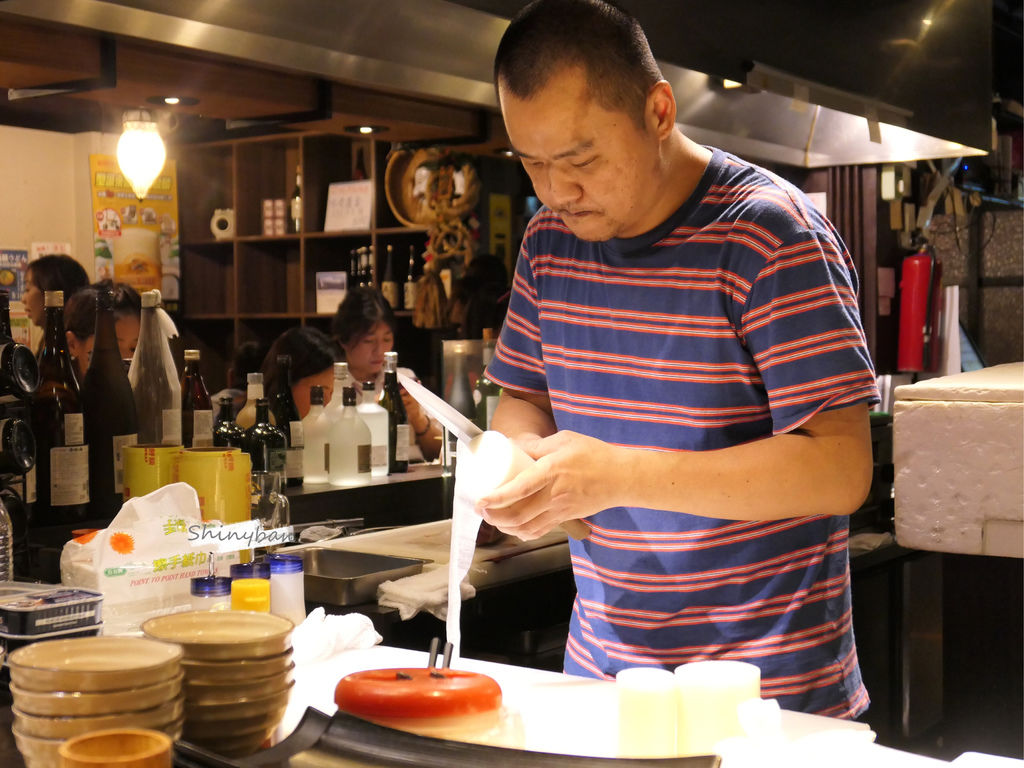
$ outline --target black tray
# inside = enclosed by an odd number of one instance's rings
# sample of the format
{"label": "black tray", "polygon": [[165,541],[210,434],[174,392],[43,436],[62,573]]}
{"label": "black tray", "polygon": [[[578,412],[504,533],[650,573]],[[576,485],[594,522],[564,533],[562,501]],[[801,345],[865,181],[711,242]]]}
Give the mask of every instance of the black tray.
{"label": "black tray", "polygon": [[720,758],[714,755],[671,758],[643,759],[587,757],[519,750],[432,738],[380,726],[344,713],[338,713],[331,717],[309,707],[294,732],[277,746],[246,758],[226,759],[182,741],[175,745],[174,768],[287,768],[290,758],[302,754],[308,761],[315,757],[317,766],[371,766],[375,768],[478,768],[482,766],[501,766],[505,768],[647,768],[719,768]]}

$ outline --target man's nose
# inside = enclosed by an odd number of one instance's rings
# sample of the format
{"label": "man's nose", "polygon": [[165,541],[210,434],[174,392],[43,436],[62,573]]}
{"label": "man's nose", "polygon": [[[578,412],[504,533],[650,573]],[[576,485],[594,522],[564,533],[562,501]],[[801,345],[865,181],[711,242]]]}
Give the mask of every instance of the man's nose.
{"label": "man's nose", "polygon": [[579,200],[582,195],[582,186],[567,173],[556,168],[552,168],[548,174],[548,189],[550,201],[549,206],[558,209],[569,206]]}

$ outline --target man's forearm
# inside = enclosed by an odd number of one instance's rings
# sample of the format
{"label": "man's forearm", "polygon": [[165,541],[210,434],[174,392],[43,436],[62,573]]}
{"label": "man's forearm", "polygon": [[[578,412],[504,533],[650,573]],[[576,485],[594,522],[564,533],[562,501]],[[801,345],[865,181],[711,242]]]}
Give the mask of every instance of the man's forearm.
{"label": "man's forearm", "polygon": [[555,433],[555,425],[550,410],[550,405],[546,397],[525,394],[513,396],[503,391],[492,418],[491,429],[501,432],[513,439],[525,435],[540,437],[545,437]]}

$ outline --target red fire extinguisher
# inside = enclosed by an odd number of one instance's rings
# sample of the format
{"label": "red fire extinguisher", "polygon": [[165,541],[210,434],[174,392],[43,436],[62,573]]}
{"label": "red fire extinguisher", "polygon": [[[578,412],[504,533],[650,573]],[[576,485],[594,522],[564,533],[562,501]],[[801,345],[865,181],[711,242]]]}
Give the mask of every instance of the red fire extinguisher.
{"label": "red fire extinguisher", "polygon": [[900,287],[900,315],[897,366],[900,371],[916,372],[933,371],[938,368],[940,356],[939,319],[941,304],[941,262],[930,248],[926,247],[903,260]]}

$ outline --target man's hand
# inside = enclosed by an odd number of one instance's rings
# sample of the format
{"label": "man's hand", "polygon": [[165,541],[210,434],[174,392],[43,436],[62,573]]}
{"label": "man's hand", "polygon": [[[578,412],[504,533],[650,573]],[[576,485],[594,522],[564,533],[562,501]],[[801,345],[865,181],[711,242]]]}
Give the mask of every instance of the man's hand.
{"label": "man's hand", "polygon": [[620,503],[610,498],[611,489],[617,487],[614,475],[617,468],[616,453],[621,450],[605,442],[570,431],[561,431],[549,437],[519,438],[516,443],[536,460],[535,464],[478,501],[477,510],[485,520],[504,532],[525,540],[538,538],[566,520],[583,518]]}

